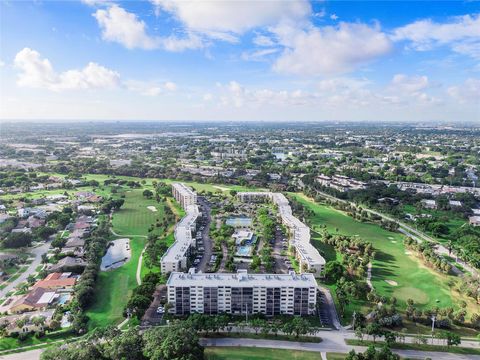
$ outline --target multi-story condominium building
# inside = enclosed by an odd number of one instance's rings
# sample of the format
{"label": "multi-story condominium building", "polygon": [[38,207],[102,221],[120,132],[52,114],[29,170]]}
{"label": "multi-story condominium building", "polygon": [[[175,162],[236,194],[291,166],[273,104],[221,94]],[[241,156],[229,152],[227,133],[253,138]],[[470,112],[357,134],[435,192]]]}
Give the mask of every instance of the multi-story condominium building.
{"label": "multi-story condominium building", "polygon": [[172,306],[169,313],[180,315],[195,313],[210,314],[226,313],[235,315],[256,314],[263,314],[270,316],[285,314],[292,315],[309,315],[315,313],[316,306],[317,284],[313,274],[309,273],[301,274],[296,274],[292,271],[288,274],[248,274],[246,270],[240,270],[236,273],[195,273],[193,268],[187,273],[172,272],[167,282],[168,294],[168,301]]}
{"label": "multi-story condominium building", "polygon": [[295,255],[302,271],[306,270],[315,274],[315,277],[321,277],[325,264],[325,260],[310,242],[310,228],[293,215],[287,198],[282,193],[262,192],[242,192],[237,195],[241,201],[247,202],[266,201],[271,201],[277,206],[279,215],[283,224],[288,228],[289,234],[289,243],[295,248]]}
{"label": "multi-story condominium building", "polygon": [[190,189],[183,184],[179,183],[172,184],[172,191],[174,196],[182,205],[186,212],[186,215],[175,225],[174,237],[175,241],[169,248],[163,256],[161,260],[161,269],[162,273],[166,273],[174,271],[180,271],[188,268],[188,258],[191,253],[193,248],[196,244],[193,234],[196,229],[196,221],[200,214],[198,205],[189,203],[193,200],[196,200],[196,194]]}
{"label": "multi-story condominium building", "polygon": [[173,197],[181,204],[182,208],[186,210],[188,206],[197,204],[197,194],[191,189],[184,184],[182,183],[173,183],[172,185],[172,189]]}

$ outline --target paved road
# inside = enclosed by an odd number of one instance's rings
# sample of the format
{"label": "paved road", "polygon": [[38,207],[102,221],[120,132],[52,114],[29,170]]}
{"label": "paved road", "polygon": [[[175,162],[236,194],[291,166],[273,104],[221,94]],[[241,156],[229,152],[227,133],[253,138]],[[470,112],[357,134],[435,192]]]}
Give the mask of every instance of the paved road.
{"label": "paved road", "polygon": [[38,349],[36,350],[32,350],[24,352],[13,354],[8,355],[0,356],[0,360],[39,360],[41,353],[46,349]]}
{"label": "paved road", "polygon": [[[439,255],[449,255],[456,259],[456,262],[472,274],[476,276],[480,276],[480,272],[478,270],[462,260],[456,257],[458,256],[453,252],[450,253],[448,249],[444,246],[440,244],[432,238],[424,233],[401,221],[379,212],[371,209],[361,207],[367,212],[381,217],[386,220],[391,221],[399,225],[399,232],[400,232],[410,237],[419,242],[426,241],[435,243],[436,245],[434,249],[435,253]],[[317,194],[328,199],[335,201],[349,204],[355,206],[359,206],[353,202],[348,201],[334,197],[321,191],[315,190]],[[461,273],[461,271],[454,267],[455,268],[454,273]]]}
{"label": "paved road", "polygon": [[288,267],[285,262],[285,260],[282,256],[281,254],[283,249],[282,239],[286,237],[281,230],[276,230],[275,233],[275,239],[272,249],[273,247],[273,252],[272,252],[275,263],[275,272],[278,273],[287,273],[288,271]]}
{"label": "paved road", "polygon": [[[320,343],[308,343],[284,341],[272,340],[262,340],[243,338],[201,338],[200,343],[204,346],[218,346],[229,347],[227,346],[238,347],[242,346],[249,347],[272,348],[281,349],[298,350],[318,352],[336,352],[347,353],[353,349],[361,352],[365,351],[366,347],[354,346],[346,345],[343,341],[341,342],[328,338],[322,337],[323,341]],[[391,350],[405,357],[423,359],[427,357],[437,360],[461,360],[465,359],[474,360],[480,360],[480,356],[476,355],[465,355],[437,352],[428,352],[412,350],[397,350]]]}
{"label": "paved road", "polygon": [[200,262],[197,266],[197,271],[206,272],[207,267],[212,255],[212,241],[209,235],[209,232],[211,220],[211,209],[209,204],[207,200],[203,197],[198,197],[198,202],[201,207],[202,214],[206,215],[206,220],[202,234],[203,245],[204,249],[204,253]]}
{"label": "paved road", "polygon": [[33,255],[34,259],[28,267],[18,278],[11,282],[4,288],[0,292],[0,298],[3,298],[9,291],[14,290],[16,286],[25,281],[26,281],[29,275],[34,273],[36,268],[41,264],[42,255],[47,252],[50,247],[50,242],[47,242],[30,250],[31,255]]}
{"label": "paved road", "polygon": [[334,302],[333,298],[329,290],[323,287],[317,285],[317,289],[324,295],[323,297],[325,301],[322,304],[323,307],[326,307],[331,321],[334,328],[343,332],[345,330],[343,326],[341,325],[336,308]]}

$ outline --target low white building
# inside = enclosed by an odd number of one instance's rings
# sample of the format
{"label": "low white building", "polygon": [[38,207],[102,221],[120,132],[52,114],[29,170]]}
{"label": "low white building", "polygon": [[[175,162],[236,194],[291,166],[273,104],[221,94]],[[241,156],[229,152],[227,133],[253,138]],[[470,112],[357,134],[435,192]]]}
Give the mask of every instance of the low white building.
{"label": "low white building", "polygon": [[469,218],[469,224],[476,227],[479,226],[480,226],[480,216],[472,216],[470,217]]}
{"label": "low white building", "polygon": [[187,273],[172,272],[167,282],[168,294],[168,301],[172,306],[169,313],[180,315],[195,313],[210,314],[226,313],[235,315],[254,314],[263,314],[270,316],[285,314],[290,315],[309,315],[314,314],[316,307],[317,284],[313,274],[307,273],[298,275],[293,272],[286,274],[248,274],[246,270],[240,270],[236,273],[216,273],[212,274],[196,273],[193,268]]}
{"label": "low white building", "polygon": [[429,209],[437,209],[437,204],[435,200],[426,199],[422,199],[421,202],[423,207]]}

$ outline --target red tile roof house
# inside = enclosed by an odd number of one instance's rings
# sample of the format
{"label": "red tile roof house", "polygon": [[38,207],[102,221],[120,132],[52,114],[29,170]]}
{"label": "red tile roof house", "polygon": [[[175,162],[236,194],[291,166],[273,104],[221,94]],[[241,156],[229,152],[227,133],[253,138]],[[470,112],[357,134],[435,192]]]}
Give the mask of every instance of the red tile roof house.
{"label": "red tile roof house", "polygon": [[24,296],[23,296],[14,302],[9,309],[9,313],[21,313],[27,311],[32,311],[46,309],[53,299],[55,295],[55,291],[52,291],[46,288],[41,287],[37,287]]}
{"label": "red tile roof house", "polygon": [[71,273],[51,273],[43,280],[38,281],[33,287],[34,289],[38,288],[42,288],[55,290],[62,289],[72,289],[76,283],[77,279],[76,277],[70,277]]}

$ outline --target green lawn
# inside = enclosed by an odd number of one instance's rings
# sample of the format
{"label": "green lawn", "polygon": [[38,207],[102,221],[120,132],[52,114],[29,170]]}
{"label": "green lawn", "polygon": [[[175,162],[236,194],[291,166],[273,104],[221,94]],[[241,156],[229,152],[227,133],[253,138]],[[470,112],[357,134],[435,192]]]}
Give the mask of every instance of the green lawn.
{"label": "green lawn", "polygon": [[[132,253],[130,261],[121,267],[114,270],[100,273],[97,283],[96,303],[88,310],[87,314],[90,318],[90,328],[101,327],[110,324],[119,324],[123,319],[123,310],[134,288],[138,285],[136,279],[136,273],[140,255],[146,243],[144,236],[148,234],[148,228],[158,220],[162,221],[164,213],[164,203],[159,204],[154,200],[144,198],[142,194],[143,189],[137,189],[125,192],[125,202],[121,209],[114,213],[112,221],[113,230],[120,235],[142,235],[140,236],[128,236],[130,239],[130,245]],[[142,265],[142,276],[150,270]],[[158,211],[153,213],[147,206],[155,206]],[[155,228],[154,232],[159,233],[160,229]]]}
{"label": "green lawn", "polygon": [[208,360],[274,360],[281,359],[284,357],[291,360],[318,360],[321,355],[317,352],[313,352],[290,350],[265,348],[245,347],[209,347],[205,349],[205,359]]}
{"label": "green lawn", "polygon": [[[114,213],[112,221],[113,230],[120,235],[147,235],[149,227],[157,221],[163,221],[164,209],[164,203],[157,203],[155,199],[147,199],[142,195],[143,189],[132,190],[126,191],[125,196],[125,202],[121,209]],[[149,206],[154,206],[157,210],[156,212],[152,211],[147,208]],[[159,234],[159,229],[155,228],[154,233]]]}
{"label": "green lawn", "polygon": [[[328,230],[334,233],[338,227],[338,233],[353,236],[358,236],[363,239],[371,242],[376,250],[376,256],[373,262],[372,277],[372,283],[378,293],[389,297],[394,296],[399,300],[399,305],[405,308],[407,299],[412,298],[421,308],[427,308],[435,306],[444,307],[453,305],[452,299],[459,294],[453,294],[447,284],[448,277],[423,266],[421,262],[412,255],[407,252],[403,244],[403,236],[397,233],[389,232],[374,224],[362,223],[331,207],[313,202],[302,195],[294,194],[295,198],[305,206],[314,211],[315,214],[311,220],[314,230],[321,230],[319,226],[326,225]],[[315,235],[313,243],[324,255],[328,261],[339,257],[332,248],[320,243]],[[395,281],[391,285],[386,281]]]}
{"label": "green lawn", "polygon": [[0,339],[0,351],[12,350],[17,348],[27,346],[40,345],[57,341],[64,339],[66,340],[75,336],[71,333],[65,330],[61,330],[45,335],[44,337],[38,338],[34,336],[28,336],[25,340],[21,341],[17,338],[8,337],[4,337]]}

